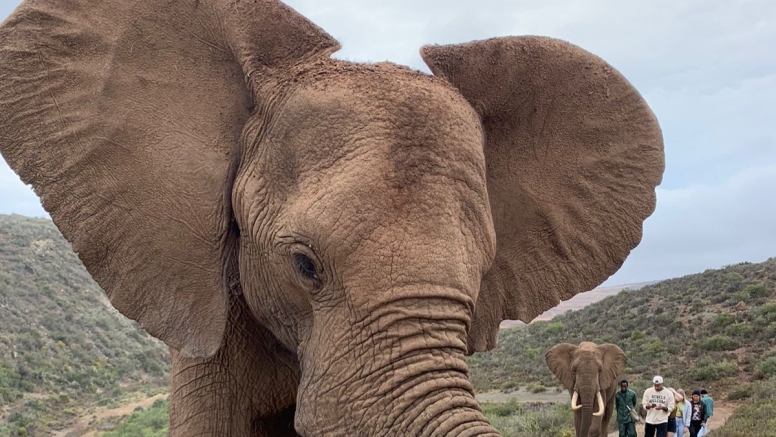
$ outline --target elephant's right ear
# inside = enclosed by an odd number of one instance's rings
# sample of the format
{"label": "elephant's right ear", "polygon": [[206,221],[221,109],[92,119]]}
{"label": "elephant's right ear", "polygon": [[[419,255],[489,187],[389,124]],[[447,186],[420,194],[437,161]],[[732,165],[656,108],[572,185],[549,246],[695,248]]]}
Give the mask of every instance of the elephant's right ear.
{"label": "elephant's right ear", "polygon": [[54,221],[116,308],[185,356],[209,356],[219,348],[226,320],[226,295],[222,289],[224,248],[229,224],[227,174],[235,145],[263,87],[263,77],[283,78],[283,69],[336,52],[338,43],[312,23],[279,2],[271,0],[250,1],[76,0],[25,0],[0,28],[0,152],[25,183],[31,184]]}
{"label": "elephant's right ear", "polygon": [[577,346],[569,343],[559,343],[545,353],[545,359],[548,366],[552,372],[562,383],[569,390],[573,389],[574,385],[574,377],[571,368],[572,355],[577,350]]}

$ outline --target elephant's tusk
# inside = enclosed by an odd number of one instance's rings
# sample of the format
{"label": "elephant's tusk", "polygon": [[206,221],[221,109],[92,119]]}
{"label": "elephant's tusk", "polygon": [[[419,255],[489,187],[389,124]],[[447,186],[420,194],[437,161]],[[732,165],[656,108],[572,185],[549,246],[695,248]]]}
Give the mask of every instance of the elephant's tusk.
{"label": "elephant's tusk", "polygon": [[600,410],[593,414],[593,416],[600,416],[604,414],[605,406],[600,392],[597,392],[597,397],[596,395],[597,402],[599,409]]}
{"label": "elephant's tusk", "polygon": [[581,404],[577,405],[578,396],[578,392],[576,391],[574,391],[572,396],[571,403],[571,409],[573,410],[577,410],[581,408],[582,408],[582,405]]}

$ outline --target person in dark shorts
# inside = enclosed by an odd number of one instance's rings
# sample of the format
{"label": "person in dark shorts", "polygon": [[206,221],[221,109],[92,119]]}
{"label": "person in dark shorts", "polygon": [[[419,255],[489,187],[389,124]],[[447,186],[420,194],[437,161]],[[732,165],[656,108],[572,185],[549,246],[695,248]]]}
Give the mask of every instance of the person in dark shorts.
{"label": "person in dark shorts", "polygon": [[670,413],[675,407],[674,393],[663,386],[663,379],[660,375],[653,378],[653,387],[646,389],[642,397],[642,404],[647,411],[647,416],[645,419],[645,437],[667,437],[667,427],[668,417]]}

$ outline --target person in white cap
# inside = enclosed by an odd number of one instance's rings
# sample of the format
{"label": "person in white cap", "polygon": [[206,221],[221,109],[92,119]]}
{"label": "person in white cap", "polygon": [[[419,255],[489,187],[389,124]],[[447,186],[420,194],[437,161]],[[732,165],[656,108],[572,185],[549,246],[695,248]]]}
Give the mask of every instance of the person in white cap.
{"label": "person in white cap", "polygon": [[646,389],[642,399],[642,404],[647,411],[647,415],[645,421],[645,437],[666,437],[668,429],[668,419],[671,412],[675,406],[674,393],[663,387],[663,379],[660,375],[653,378],[653,387]]}

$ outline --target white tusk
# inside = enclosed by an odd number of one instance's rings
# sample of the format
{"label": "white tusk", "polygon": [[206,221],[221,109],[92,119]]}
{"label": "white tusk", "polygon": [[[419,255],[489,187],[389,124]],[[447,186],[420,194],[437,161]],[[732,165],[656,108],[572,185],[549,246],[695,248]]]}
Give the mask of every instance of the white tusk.
{"label": "white tusk", "polygon": [[583,407],[581,406],[583,405],[576,405],[578,398],[578,392],[576,391],[574,391],[572,396],[571,403],[571,409],[573,410],[577,410]]}
{"label": "white tusk", "polygon": [[597,392],[597,396],[596,397],[599,408],[599,411],[593,414],[593,416],[600,416],[604,414],[605,406],[600,392]]}

